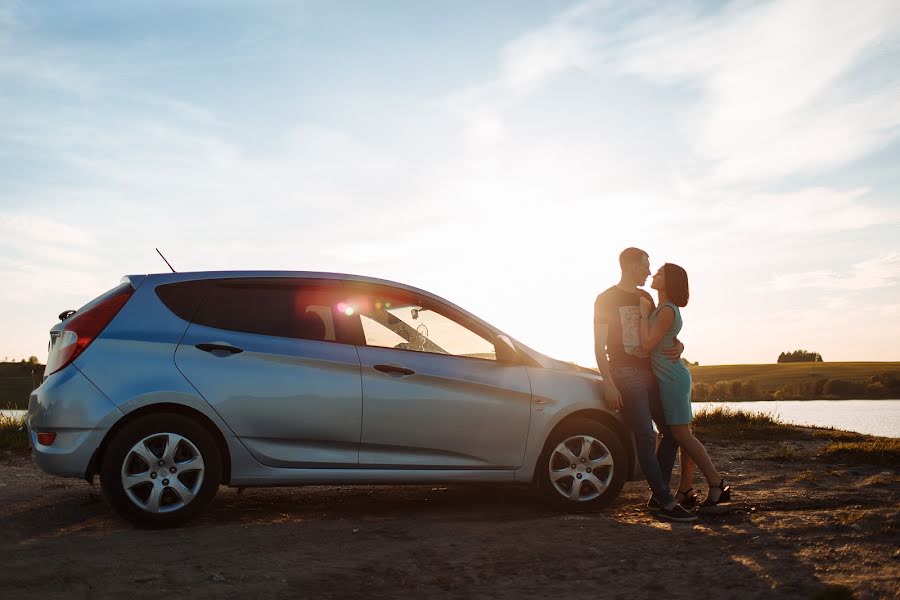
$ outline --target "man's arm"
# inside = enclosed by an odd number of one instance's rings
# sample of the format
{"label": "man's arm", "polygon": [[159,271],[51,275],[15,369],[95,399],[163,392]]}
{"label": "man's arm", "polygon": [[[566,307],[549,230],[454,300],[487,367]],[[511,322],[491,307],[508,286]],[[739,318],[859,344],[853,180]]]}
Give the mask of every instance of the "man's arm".
{"label": "man's arm", "polygon": [[595,354],[599,370],[603,378],[605,386],[605,402],[610,409],[617,411],[621,410],[623,407],[621,396],[612,378],[607,356],[606,352],[606,348],[608,337],[608,324],[600,322],[597,315],[595,313],[594,325],[595,347]]}
{"label": "man's arm", "polygon": [[680,360],[684,350],[684,345],[677,337],[673,339],[673,343],[672,347],[663,349],[661,353],[668,358],[676,362]]}

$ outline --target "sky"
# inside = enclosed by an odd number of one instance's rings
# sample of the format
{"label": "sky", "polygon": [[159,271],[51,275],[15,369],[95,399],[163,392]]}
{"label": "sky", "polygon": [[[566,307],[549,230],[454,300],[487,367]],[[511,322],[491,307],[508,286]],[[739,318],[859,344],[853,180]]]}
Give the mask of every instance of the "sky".
{"label": "sky", "polygon": [[683,311],[685,358],[702,364],[773,363],[780,352],[801,348],[820,352],[826,361],[900,359],[900,2],[872,0],[860,3],[801,0],[770,2],[358,1],[0,2],[0,356],[46,358],[48,331],[63,309],[76,308],[115,285],[123,275],[168,271],[153,248],[159,247],[177,270],[274,269],[343,272],[387,278],[438,293],[549,356],[594,366],[592,312],[595,296],[618,281],[618,252],[631,245],[648,250],[652,269],[673,261],[689,272],[692,299]]}

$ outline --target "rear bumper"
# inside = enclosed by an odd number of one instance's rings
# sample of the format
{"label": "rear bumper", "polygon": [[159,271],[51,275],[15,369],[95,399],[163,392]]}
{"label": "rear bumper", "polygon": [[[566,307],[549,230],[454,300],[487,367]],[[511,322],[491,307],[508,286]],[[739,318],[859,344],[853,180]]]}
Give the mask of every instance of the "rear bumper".
{"label": "rear bumper", "polygon": [[[72,364],[60,371],[50,376],[31,394],[26,422],[32,448],[32,456],[36,464],[46,473],[66,477],[84,477],[92,458],[109,428],[124,414]],[[56,432],[56,438],[52,445],[44,446],[37,443],[37,434],[43,432]]]}

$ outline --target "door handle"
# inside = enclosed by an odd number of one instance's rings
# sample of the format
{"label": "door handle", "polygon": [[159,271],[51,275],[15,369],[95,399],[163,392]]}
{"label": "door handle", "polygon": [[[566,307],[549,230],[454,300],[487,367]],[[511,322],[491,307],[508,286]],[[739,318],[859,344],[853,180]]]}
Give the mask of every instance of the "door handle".
{"label": "door handle", "polygon": [[[243,350],[239,348],[225,344],[217,343],[201,343],[194,346],[203,351],[213,353],[224,353],[231,355],[243,352]],[[220,356],[222,354],[215,354]]]}
{"label": "door handle", "polygon": [[398,365],[382,364],[376,364],[373,368],[377,370],[391,375],[397,377],[407,376],[415,374],[415,371]]}

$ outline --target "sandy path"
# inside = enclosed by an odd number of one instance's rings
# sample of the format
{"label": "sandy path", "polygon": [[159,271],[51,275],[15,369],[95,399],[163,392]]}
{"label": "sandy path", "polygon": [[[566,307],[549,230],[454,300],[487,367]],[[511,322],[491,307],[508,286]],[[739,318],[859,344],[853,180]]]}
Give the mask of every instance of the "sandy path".
{"label": "sandy path", "polygon": [[739,490],[731,513],[705,517],[695,526],[662,524],[643,511],[644,485],[629,483],[619,501],[605,513],[570,515],[555,513],[536,503],[527,489],[494,486],[322,487],[236,490],[223,488],[209,511],[189,526],[169,531],[136,531],[111,513],[86,482],[49,477],[38,471],[26,456],[8,454],[0,459],[0,513],[4,527],[0,550],[7,559],[0,575],[0,594],[5,598],[82,598],[159,597],[189,593],[191,597],[376,597],[419,596],[515,598],[524,597],[705,598],[707,584],[720,588],[727,598],[808,598],[829,584],[845,584],[861,598],[900,596],[900,522],[897,472],[873,467],[845,467],[816,462],[783,464],[757,460],[760,444],[724,449],[712,446],[712,453]]}

